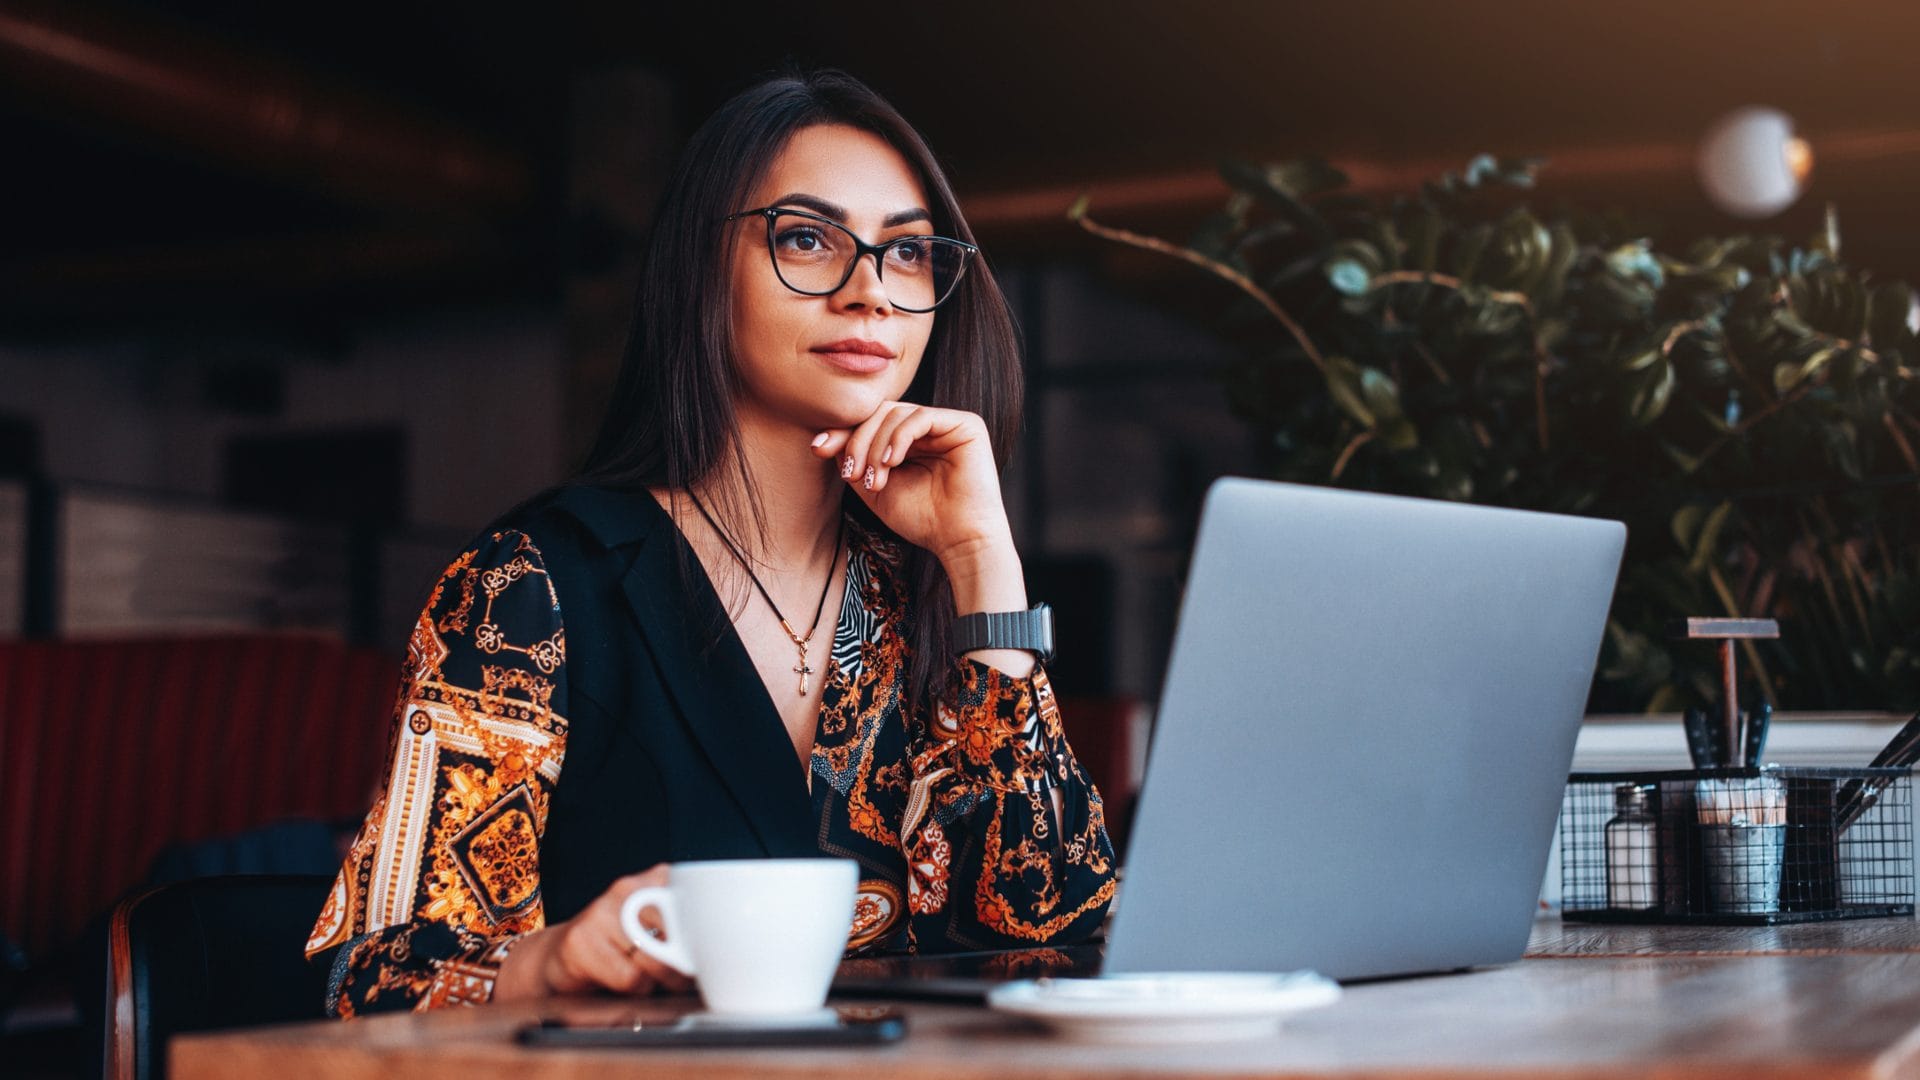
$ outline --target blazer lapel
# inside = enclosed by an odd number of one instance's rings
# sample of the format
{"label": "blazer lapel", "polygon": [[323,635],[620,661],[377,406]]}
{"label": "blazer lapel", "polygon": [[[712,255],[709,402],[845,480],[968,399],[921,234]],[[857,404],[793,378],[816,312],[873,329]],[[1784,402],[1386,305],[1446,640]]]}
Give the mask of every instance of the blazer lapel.
{"label": "blazer lapel", "polygon": [[[813,838],[811,804],[803,767],[756,670],[695,558],[664,511],[642,492],[651,521],[622,585],[663,681],[693,735],[752,826],[768,856],[788,857],[818,854]],[[698,575],[691,595],[682,580],[678,554],[683,551]],[[721,634],[717,644],[707,640],[716,626]]]}

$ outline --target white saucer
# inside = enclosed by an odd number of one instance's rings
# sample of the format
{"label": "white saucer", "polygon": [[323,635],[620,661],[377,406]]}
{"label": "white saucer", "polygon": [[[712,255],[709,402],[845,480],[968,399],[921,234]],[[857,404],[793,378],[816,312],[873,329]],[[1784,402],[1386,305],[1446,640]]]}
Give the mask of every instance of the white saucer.
{"label": "white saucer", "polygon": [[1079,1041],[1109,1043],[1189,1042],[1262,1037],[1273,1034],[1283,1014],[1330,1004],[1341,995],[1338,984],[1312,971],[1283,974],[1231,973],[1167,973],[1111,976],[1089,979],[1044,978],[1003,984],[988,994],[988,1005],[997,1010],[1042,1022],[1065,1037]]}

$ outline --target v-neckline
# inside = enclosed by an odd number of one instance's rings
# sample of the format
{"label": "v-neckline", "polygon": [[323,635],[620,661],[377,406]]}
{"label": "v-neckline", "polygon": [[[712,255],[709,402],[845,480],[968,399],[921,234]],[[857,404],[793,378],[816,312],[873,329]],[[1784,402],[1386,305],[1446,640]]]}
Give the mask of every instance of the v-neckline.
{"label": "v-neckline", "polygon": [[840,559],[834,570],[843,576],[839,599],[835,606],[831,632],[826,642],[826,660],[822,673],[822,694],[812,716],[812,739],[805,759],[800,759],[782,713],[773,696],[773,690],[763,678],[705,564],[671,511],[649,492],[646,497],[666,520],[676,539],[699,569],[701,583],[707,597],[726,617],[726,630],[735,654],[760,691],[759,699],[784,744],[801,766],[809,794],[813,791],[813,758],[821,738],[821,728],[829,709],[846,690],[833,657],[845,624],[845,609],[853,584],[854,551],[860,546],[863,533],[860,523],[845,508],[841,511],[845,541]]}

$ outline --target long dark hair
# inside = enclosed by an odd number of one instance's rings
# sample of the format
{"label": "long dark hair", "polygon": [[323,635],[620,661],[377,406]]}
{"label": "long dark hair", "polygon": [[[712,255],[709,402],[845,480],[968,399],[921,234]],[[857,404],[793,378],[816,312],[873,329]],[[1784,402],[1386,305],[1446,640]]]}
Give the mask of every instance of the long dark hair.
{"label": "long dark hair", "polygon": [[[764,535],[765,523],[738,445],[740,436],[733,400],[739,381],[732,351],[733,308],[728,271],[735,234],[722,227],[724,217],[745,207],[744,200],[797,130],[820,124],[847,125],[881,137],[908,161],[931,200],[934,232],[974,242],[948,181],[920,134],[879,94],[845,72],[789,70],[755,84],[725,103],[693,134],[662,197],[638,290],[634,326],[601,428],[574,481],[635,492],[656,486],[682,492],[726,469],[736,469],[748,506],[728,505],[730,520],[750,517]],[[935,318],[930,339],[907,400],[977,413],[984,421],[1001,468],[1020,428],[1023,390],[1017,333],[1006,300],[984,260],[978,258]],[[908,688],[919,703],[942,691],[940,676],[949,666],[953,605],[949,583],[936,558],[907,544],[907,576],[915,607]],[[877,527],[861,503],[849,494],[850,505]]]}

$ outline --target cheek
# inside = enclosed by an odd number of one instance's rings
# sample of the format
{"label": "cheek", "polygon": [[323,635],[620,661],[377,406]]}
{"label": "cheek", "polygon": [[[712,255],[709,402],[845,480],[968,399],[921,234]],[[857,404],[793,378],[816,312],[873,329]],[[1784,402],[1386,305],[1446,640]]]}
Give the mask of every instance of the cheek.
{"label": "cheek", "polygon": [[750,366],[764,365],[789,353],[804,330],[782,287],[776,286],[780,294],[770,294],[755,274],[736,271],[733,281],[732,304],[732,337],[736,352],[744,363]]}

